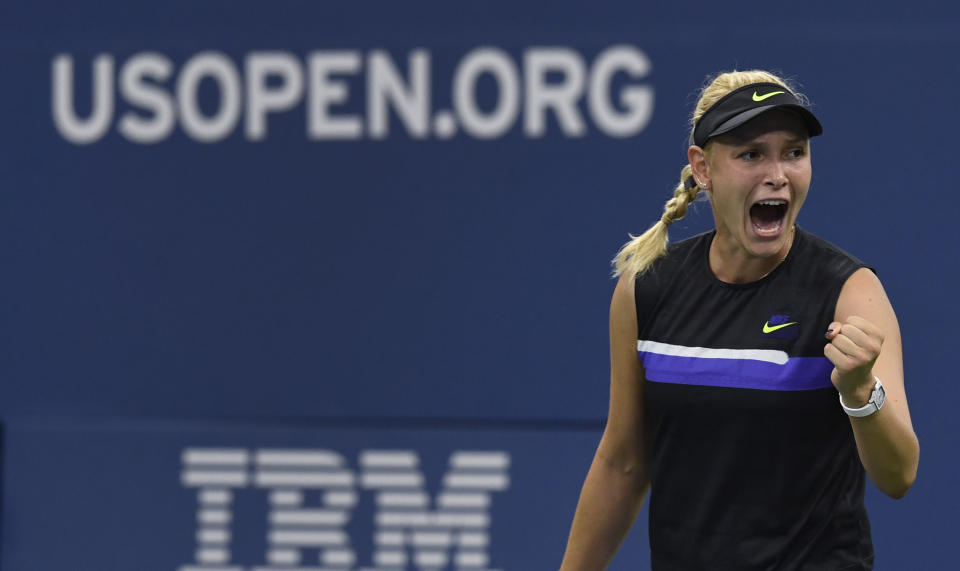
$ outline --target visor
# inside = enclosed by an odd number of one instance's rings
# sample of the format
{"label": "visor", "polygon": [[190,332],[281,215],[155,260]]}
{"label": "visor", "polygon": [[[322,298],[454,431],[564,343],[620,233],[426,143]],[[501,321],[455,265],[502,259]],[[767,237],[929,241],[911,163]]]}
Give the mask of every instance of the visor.
{"label": "visor", "polygon": [[727,94],[708,109],[696,124],[689,144],[703,147],[709,139],[733,130],[759,115],[773,109],[785,109],[796,113],[806,126],[810,137],[822,134],[822,126],[816,118],[788,88],[775,83],[754,83],[739,88]]}

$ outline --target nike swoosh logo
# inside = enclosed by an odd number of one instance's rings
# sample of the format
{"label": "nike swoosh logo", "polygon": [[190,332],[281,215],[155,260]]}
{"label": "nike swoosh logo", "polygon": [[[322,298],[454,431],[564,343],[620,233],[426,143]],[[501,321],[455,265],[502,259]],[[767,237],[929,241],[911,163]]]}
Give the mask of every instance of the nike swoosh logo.
{"label": "nike swoosh logo", "polygon": [[765,322],[763,329],[763,333],[766,334],[771,333],[778,330],[798,323],[799,322],[792,322],[778,325],[774,326],[770,326],[769,322]]}
{"label": "nike swoosh logo", "polygon": [[772,96],[778,94],[782,94],[786,91],[776,91],[772,92],[762,95],[758,95],[756,91],[755,91],[752,96],[753,101],[759,102],[764,100]]}

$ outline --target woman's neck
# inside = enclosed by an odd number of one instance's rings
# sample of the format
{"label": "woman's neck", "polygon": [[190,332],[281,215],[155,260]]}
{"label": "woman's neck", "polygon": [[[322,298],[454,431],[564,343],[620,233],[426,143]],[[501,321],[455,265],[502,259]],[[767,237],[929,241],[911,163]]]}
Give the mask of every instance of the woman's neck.
{"label": "woman's neck", "polygon": [[785,259],[794,241],[796,229],[793,225],[784,248],[774,256],[760,256],[752,255],[744,249],[740,243],[731,237],[722,235],[719,231],[715,234],[709,249],[709,267],[717,279],[727,283],[738,284],[754,282],[763,278],[779,266]]}

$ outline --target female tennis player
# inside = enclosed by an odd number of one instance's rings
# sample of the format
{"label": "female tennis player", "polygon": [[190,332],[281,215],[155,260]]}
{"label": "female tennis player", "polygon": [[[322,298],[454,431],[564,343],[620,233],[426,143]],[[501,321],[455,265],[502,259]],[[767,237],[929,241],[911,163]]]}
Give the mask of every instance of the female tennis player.
{"label": "female tennis player", "polygon": [[[658,223],[623,247],[614,261],[619,278],[610,308],[611,383],[608,421],[581,492],[562,565],[564,571],[605,569],[632,523],[649,489],[651,565],[654,571],[735,570],[828,571],[873,569],[874,553],[864,501],[865,475],[888,496],[902,498],[916,478],[919,450],[904,391],[901,342],[897,318],[876,274],[858,259],[795,225],[811,181],[811,137],[821,135],[822,127],[799,94],[780,78],[763,71],[721,73],[703,89],[693,115],[687,166]],[[667,229],[702,191],[710,199],[716,229],[668,246]],[[856,216],[837,216],[856,225]]]}

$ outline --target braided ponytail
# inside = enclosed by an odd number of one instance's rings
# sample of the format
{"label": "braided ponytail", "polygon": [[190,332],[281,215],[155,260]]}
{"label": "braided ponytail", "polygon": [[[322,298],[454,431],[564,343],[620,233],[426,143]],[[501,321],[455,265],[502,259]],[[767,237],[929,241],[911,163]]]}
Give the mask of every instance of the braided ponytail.
{"label": "braided ponytail", "polygon": [[621,248],[612,262],[615,267],[614,278],[623,275],[637,275],[642,273],[652,265],[655,260],[665,254],[668,241],[668,225],[686,215],[689,206],[697,197],[700,191],[693,179],[692,169],[688,163],[681,171],[680,182],[674,189],[674,196],[665,204],[663,216],[640,236],[631,236],[631,240]]}

